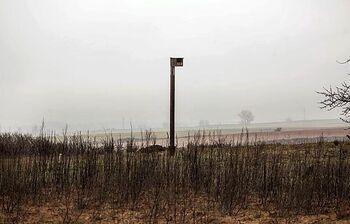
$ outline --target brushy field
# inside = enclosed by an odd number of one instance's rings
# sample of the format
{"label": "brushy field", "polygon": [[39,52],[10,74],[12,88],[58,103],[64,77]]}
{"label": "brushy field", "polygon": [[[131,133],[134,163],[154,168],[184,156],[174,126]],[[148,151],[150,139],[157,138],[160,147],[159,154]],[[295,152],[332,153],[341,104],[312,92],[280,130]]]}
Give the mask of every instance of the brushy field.
{"label": "brushy field", "polygon": [[107,136],[100,141],[85,135],[79,135],[58,137],[42,134],[36,137],[22,134],[0,134],[0,223],[222,223],[240,223],[235,218],[248,211],[254,211],[250,219],[244,222],[261,220],[268,214],[271,223],[282,218],[285,222],[298,222],[295,217],[310,216],[334,213],[337,220],[347,220],[349,215],[350,177],[350,144],[346,142],[324,142],[321,137],[319,142],[293,145],[271,144],[249,139],[248,133],[243,133],[239,139],[229,141],[214,133],[209,134],[209,138],[204,138],[200,132],[189,138],[189,143],[186,147],[177,149],[175,156],[170,156],[164,148],[156,145],[156,137],[150,132],[146,132],[141,145],[135,146],[132,137],[126,142]]}

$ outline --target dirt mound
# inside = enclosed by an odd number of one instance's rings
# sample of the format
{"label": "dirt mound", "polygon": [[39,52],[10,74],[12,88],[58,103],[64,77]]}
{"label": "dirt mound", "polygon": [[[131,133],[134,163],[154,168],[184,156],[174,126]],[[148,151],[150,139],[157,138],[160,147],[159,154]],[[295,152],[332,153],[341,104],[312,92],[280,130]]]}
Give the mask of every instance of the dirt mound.
{"label": "dirt mound", "polygon": [[160,145],[153,145],[151,146],[143,147],[139,149],[140,152],[149,153],[158,152],[162,152],[167,150],[169,148],[165,147],[164,147]]}

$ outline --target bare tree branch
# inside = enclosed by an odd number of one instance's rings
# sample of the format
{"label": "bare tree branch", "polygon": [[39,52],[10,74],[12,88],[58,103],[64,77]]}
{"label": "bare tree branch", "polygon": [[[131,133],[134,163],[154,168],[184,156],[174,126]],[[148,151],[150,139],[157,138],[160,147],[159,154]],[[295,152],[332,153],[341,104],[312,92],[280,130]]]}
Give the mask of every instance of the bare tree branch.
{"label": "bare tree branch", "polygon": [[339,118],[343,121],[347,123],[350,123],[350,84],[343,82],[341,85],[334,88],[331,85],[328,89],[326,88],[325,87],[323,91],[317,92],[317,93],[324,96],[325,99],[318,103],[322,104],[321,105],[320,108],[330,110],[332,110],[336,108],[341,108],[342,110],[341,114],[343,117]]}
{"label": "bare tree branch", "polygon": [[345,64],[350,62],[350,59],[347,60],[343,62],[337,61],[337,63],[341,64]]}

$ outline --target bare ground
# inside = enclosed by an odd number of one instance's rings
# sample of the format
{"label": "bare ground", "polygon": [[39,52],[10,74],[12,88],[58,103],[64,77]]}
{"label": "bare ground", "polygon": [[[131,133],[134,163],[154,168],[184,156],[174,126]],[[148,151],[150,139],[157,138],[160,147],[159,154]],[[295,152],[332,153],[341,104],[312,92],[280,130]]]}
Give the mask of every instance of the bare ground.
{"label": "bare ground", "polygon": [[[124,224],[155,223],[210,223],[214,224],[235,223],[247,224],[249,223],[256,224],[260,223],[264,224],[283,223],[312,223],[316,224],[327,223],[350,223],[350,207],[337,212],[331,211],[322,214],[302,215],[282,215],[277,213],[272,210],[263,209],[256,205],[251,205],[246,208],[240,210],[234,214],[225,214],[215,211],[209,211],[200,206],[190,210],[186,211],[185,219],[180,217],[175,220],[170,216],[159,216],[154,219],[150,219],[145,208],[139,207],[132,210],[123,208],[113,209],[109,207],[98,207],[81,210],[69,209],[68,215],[71,221],[65,223],[99,223],[103,224],[116,223]],[[21,216],[18,223],[64,223],[63,221],[66,208],[58,203],[47,203],[40,205],[34,205],[28,206],[21,211]],[[0,223],[7,223],[5,215],[0,215]]]}

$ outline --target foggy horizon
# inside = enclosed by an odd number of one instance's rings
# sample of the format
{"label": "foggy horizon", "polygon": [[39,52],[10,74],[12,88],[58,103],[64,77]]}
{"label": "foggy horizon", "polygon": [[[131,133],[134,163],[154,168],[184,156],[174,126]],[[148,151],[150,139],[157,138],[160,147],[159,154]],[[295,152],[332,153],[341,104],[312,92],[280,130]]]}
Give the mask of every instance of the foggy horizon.
{"label": "foggy horizon", "polygon": [[122,128],[124,118],[124,127],[129,128],[130,120],[135,127],[159,128],[169,121],[169,58],[175,56],[184,57],[184,67],[176,69],[176,118],[180,126],[196,126],[202,120],[214,124],[232,124],[241,122],[237,114],[242,110],[250,110],[255,115],[254,123],[275,122],[290,120],[339,119],[339,110],[329,111],[320,109],[318,102],[323,98],[315,92],[347,80],[350,67],[336,62],[348,59],[350,50],[348,42],[350,35],[350,1],[345,0],[301,1],[254,0],[246,1],[217,0],[193,1],[164,1],[160,0],[144,1],[80,0],[46,1],[30,0],[17,1],[5,0],[0,3],[0,104],[0,126],[5,129],[29,128],[40,124],[43,119],[54,128],[61,129],[67,124],[77,129]]}

